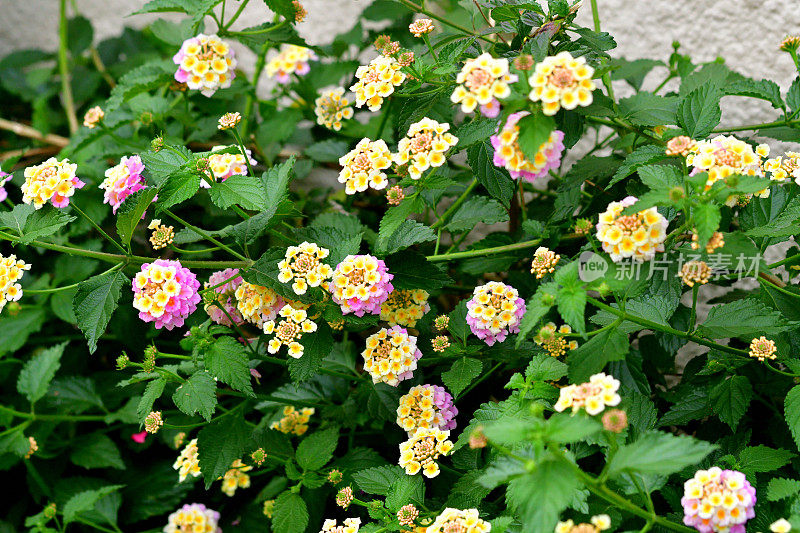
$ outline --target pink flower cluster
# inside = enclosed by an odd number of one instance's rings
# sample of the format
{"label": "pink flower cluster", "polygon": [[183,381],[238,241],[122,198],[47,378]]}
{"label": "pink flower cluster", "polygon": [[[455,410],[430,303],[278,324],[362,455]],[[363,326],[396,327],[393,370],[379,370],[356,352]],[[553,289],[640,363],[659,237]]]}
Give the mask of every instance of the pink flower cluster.
{"label": "pink flower cluster", "polygon": [[352,313],[360,317],[367,313],[376,315],[380,314],[382,304],[388,299],[389,294],[394,288],[390,282],[393,278],[392,274],[388,273],[385,262],[370,255],[348,255],[335,269],[332,282],[329,287],[333,300],[340,305],[341,309],[344,314]]}
{"label": "pink flower cluster", "polygon": [[200,285],[194,273],[181,265],[179,261],[159,259],[151,263],[144,263],[133,281],[134,300],[133,305],[139,312],[139,318],[145,322],[154,322],[157,329],[165,328],[169,330],[183,325],[186,318],[195,311],[198,303],[201,299],[198,290]]}
{"label": "pink flower cluster", "polygon": [[443,431],[455,429],[456,425],[455,417],[458,413],[458,409],[454,405],[452,396],[441,386],[427,384],[412,387],[407,395],[401,396],[397,410],[397,424],[411,435],[420,427],[426,428],[435,427]]}
{"label": "pink flower cluster", "polygon": [[5,183],[11,179],[11,174],[4,172],[0,169],[0,202],[4,201],[8,196],[7,192],[4,187]]}
{"label": "pink flower cluster", "polygon": [[167,533],[202,532],[207,533],[222,533],[222,529],[218,525],[220,518],[220,513],[211,509],[208,509],[205,505],[197,503],[186,504],[181,508],[169,515],[168,519],[168,523],[162,530]]}
{"label": "pink flower cluster", "polygon": [[[210,276],[209,281],[205,284],[205,288],[212,287],[219,285],[213,289],[211,293],[206,292],[206,297],[204,308],[213,322],[225,326],[232,326],[231,321],[228,317],[228,314],[235,324],[241,324],[244,320],[241,314],[237,308],[237,303],[235,295],[236,289],[244,280],[238,275],[239,269],[228,269],[215,272]],[[227,315],[220,307],[227,311]],[[218,284],[225,282],[222,286]]]}
{"label": "pink flower cluster", "polygon": [[713,467],[706,470],[698,470],[693,477],[684,483],[684,495],[681,501],[684,511],[684,523],[703,533],[721,532],[730,533],[745,533],[745,523],[755,516],[756,490],[746,479],[744,474],[738,471]]}
{"label": "pink flower cluster", "polygon": [[559,130],[552,131],[548,139],[539,148],[533,161],[527,158],[518,144],[518,140],[520,132],[516,122],[530,113],[524,112],[519,112],[510,115],[502,129],[490,138],[495,151],[493,161],[494,165],[508,170],[512,178],[517,179],[521,178],[531,182],[538,178],[546,177],[550,170],[558,167],[561,162],[561,156],[564,149],[563,139],[565,134]]}
{"label": "pink flower cluster", "polygon": [[468,312],[466,320],[473,334],[491,346],[496,342],[503,342],[509,333],[518,333],[520,329],[519,324],[526,310],[525,302],[519,295],[516,289],[501,282],[491,281],[474,289],[473,296],[467,303]]}
{"label": "pink flower cluster", "polygon": [[132,194],[146,187],[144,177],[141,175],[145,168],[139,156],[135,155],[130,157],[122,157],[119,164],[109,169],[105,173],[105,179],[98,187],[104,190],[104,202],[112,206],[112,210],[114,214],[125,199]]}

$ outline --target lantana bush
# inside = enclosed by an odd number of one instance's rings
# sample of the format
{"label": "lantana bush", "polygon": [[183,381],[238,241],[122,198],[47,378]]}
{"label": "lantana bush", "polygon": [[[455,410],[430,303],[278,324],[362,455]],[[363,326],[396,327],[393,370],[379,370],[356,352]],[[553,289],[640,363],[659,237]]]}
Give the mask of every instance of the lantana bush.
{"label": "lantana bush", "polygon": [[[60,0],[58,51],[18,50],[0,60],[0,384],[0,466],[8,491],[0,504],[0,531],[63,532],[599,533],[614,532],[786,533],[800,527],[800,247],[800,108],[800,76],[787,86],[737,73],[721,59],[697,64],[676,42],[669,57],[627,60],[612,54],[617,42],[601,28],[601,13],[595,0],[365,0],[361,17],[326,45],[311,45],[303,0],[150,0],[133,14],[156,13],[150,25],[98,42],[78,3]],[[767,62],[800,68],[798,37],[774,38]],[[741,106],[765,115],[762,123],[723,124],[721,107]],[[245,20],[262,9],[259,25]]]}

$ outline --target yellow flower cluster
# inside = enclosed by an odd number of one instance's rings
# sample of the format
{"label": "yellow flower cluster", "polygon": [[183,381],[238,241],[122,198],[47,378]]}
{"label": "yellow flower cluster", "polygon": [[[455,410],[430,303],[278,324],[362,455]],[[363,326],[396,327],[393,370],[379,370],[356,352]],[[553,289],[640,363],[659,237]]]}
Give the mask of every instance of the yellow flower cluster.
{"label": "yellow flower cluster", "polygon": [[168,520],[168,524],[161,530],[165,533],[220,533],[222,530],[218,527],[220,516],[219,512],[209,509],[205,505],[194,503],[192,504],[186,504],[181,508],[169,515]]}
{"label": "yellow flower cluster", "polygon": [[348,98],[343,98],[344,92],[344,88],[340,87],[325,92],[315,100],[315,114],[317,118],[317,124],[336,131],[340,130],[342,126],[342,120],[346,120],[353,117],[353,109],[350,107]]}
{"label": "yellow flower cluster", "polygon": [[98,105],[89,109],[85,114],[83,122],[83,125],[88,128],[91,129],[95,128],[100,121],[104,118],[104,111]]}
{"label": "yellow flower cluster", "polygon": [[426,530],[427,533],[449,533],[453,532],[474,533],[487,533],[491,531],[491,524],[481,519],[477,509],[471,509],[463,510],[452,508],[445,508],[444,510]]}
{"label": "yellow flower cluster", "polygon": [[333,519],[326,519],[320,532],[321,533],[358,533],[361,522],[359,518],[348,518],[343,521],[343,525],[337,525],[337,520]]}
{"label": "yellow flower cluster", "polygon": [[563,51],[554,56],[549,56],[536,65],[534,72],[529,80],[532,89],[529,96],[533,102],[541,101],[544,115],[553,115],[563,108],[569,110],[574,109],[578,106],[588,106],[593,102],[592,92],[596,87],[592,79],[595,70],[587,65],[584,57],[575,58],[567,51]]}
{"label": "yellow flower cluster", "polygon": [[416,344],[416,337],[408,335],[406,331],[398,326],[389,329],[383,328],[367,338],[365,350],[361,353],[364,359],[364,369],[369,372],[374,383],[383,382],[395,387],[400,381],[410,378],[417,367],[417,361],[422,355]]}
{"label": "yellow flower cluster", "polygon": [[457,144],[458,138],[449,133],[450,125],[446,123],[440,123],[426,117],[411,125],[405,137],[398,142],[398,153],[393,155],[393,161],[399,165],[408,165],[408,172],[411,178],[416,180],[420,179],[423,172],[431,167],[439,167],[444,164],[446,160],[445,155],[448,150]]}
{"label": "yellow flower cluster", "polygon": [[664,251],[663,241],[665,241],[668,221],[653,207],[631,215],[620,215],[625,208],[635,204],[637,200],[634,196],[629,196],[619,202],[612,202],[608,205],[607,210],[599,215],[599,221],[597,225],[597,238],[601,241],[604,251],[610,254],[612,261],[619,262],[625,258],[632,258],[637,261],[644,261],[654,259],[655,253]]}
{"label": "yellow flower cluster", "polygon": [[268,321],[274,320],[277,310],[283,306],[284,302],[273,289],[253,284],[243,281],[237,288],[235,294],[237,302],[237,309],[245,320],[261,327]]}
{"label": "yellow flower cluster", "polygon": [[282,319],[278,321],[270,320],[264,323],[263,330],[266,334],[274,334],[268,345],[268,351],[273,354],[278,352],[283,344],[287,346],[289,355],[294,358],[300,358],[304,352],[304,346],[298,342],[304,333],[311,333],[317,331],[317,324],[307,318],[307,312],[303,309],[296,309],[287,304],[280,310],[279,314]]}
{"label": "yellow flower cluster", "polygon": [[279,421],[271,422],[270,429],[275,429],[286,434],[291,434],[299,436],[307,432],[310,418],[315,412],[315,408],[302,408],[299,412],[294,406],[288,405],[283,408],[283,416]]}
{"label": "yellow flower cluster", "polygon": [[702,285],[707,283],[711,277],[712,271],[705,261],[691,260],[683,264],[679,276],[684,284],[692,288],[696,284]]}
{"label": "yellow flower cluster", "polygon": [[248,488],[250,485],[250,476],[245,473],[251,471],[253,467],[245,465],[239,458],[233,461],[230,469],[226,472],[222,478],[222,484],[221,489],[227,496],[232,497],[238,488]]}
{"label": "yellow flower cluster", "polygon": [[759,338],[754,338],[751,342],[749,348],[749,356],[762,362],[766,360],[772,360],[776,359],[777,348],[774,341],[766,338],[764,335]]}
{"label": "yellow flower cluster", "polygon": [[391,166],[392,156],[384,140],[372,141],[365,137],[357,144],[355,148],[339,159],[339,164],[343,167],[338,176],[338,181],[346,185],[345,192],[350,195],[365,191],[370,187],[376,190],[383,190],[388,185],[388,178],[384,171]]}
{"label": "yellow flower cluster", "polygon": [[234,128],[241,121],[242,117],[240,113],[236,112],[231,113],[229,112],[221,116],[218,121],[218,130],[225,130]]}
{"label": "yellow flower cluster", "polygon": [[179,481],[182,482],[190,475],[194,477],[200,476],[201,472],[199,464],[198,453],[197,439],[193,439],[184,447],[172,468],[179,471]]}
{"label": "yellow flower cluster", "polygon": [[21,279],[25,271],[30,270],[31,265],[17,259],[15,255],[11,255],[6,257],[0,254],[0,312],[4,308],[7,302],[19,301],[23,293],[21,286],[17,281]]}
{"label": "yellow flower cluster", "polygon": [[541,327],[534,338],[534,342],[542,347],[549,352],[551,356],[556,357],[565,354],[567,350],[573,350],[577,348],[578,344],[576,340],[568,341],[564,340],[564,335],[572,333],[571,327],[565,324],[557,328],[553,322],[549,322]]}
{"label": "yellow flower cluster", "polygon": [[359,67],[355,73],[359,81],[349,88],[356,94],[356,107],[362,107],[365,103],[371,111],[376,111],[380,109],[384,99],[392,94],[395,88],[405,81],[407,75],[400,71],[402,67],[393,57],[381,55],[372,60],[369,65]]}
{"label": "yellow flower cluster", "polygon": [[599,373],[591,376],[589,382],[576,385],[570,385],[560,389],[560,397],[553,408],[560,413],[570,407],[573,413],[582,408],[591,416],[601,413],[608,406],[615,406],[619,404],[621,399],[618,393],[620,382],[611,376],[604,373]]}
{"label": "yellow flower cluster", "polygon": [[415,475],[422,470],[424,477],[433,478],[440,474],[440,469],[436,461],[439,457],[448,455],[453,450],[453,444],[449,439],[449,431],[443,431],[437,428],[424,428],[420,427],[408,440],[400,444],[400,456],[399,465],[405,469],[406,474]]}
{"label": "yellow flower cluster", "polygon": [[208,35],[200,34],[195,37],[187,40],[183,44],[181,49],[172,60],[179,66],[174,79],[185,84],[192,90],[199,90],[204,96],[211,97],[217,89],[230,87],[232,81],[235,77],[235,69],[238,64],[230,47],[216,35]]}
{"label": "yellow flower cluster", "polygon": [[766,160],[763,165],[764,170],[769,172],[771,180],[781,182],[793,178],[796,183],[800,184],[800,153],[794,152],[786,152],[784,156],[780,156]]}
{"label": "yellow flower cluster", "polygon": [[33,204],[36,209],[41,209],[49,200],[56,207],[62,208],[68,205],[70,197],[74,194],[75,190],[83,187],[84,183],[76,177],[77,164],[70,163],[68,158],[60,161],[55,158],[51,158],[38,165],[27,167],[24,172],[25,182],[21,187],[23,194],[23,202],[27,204]]}
{"label": "yellow flower cluster", "polygon": [[269,77],[276,77],[277,81],[284,84],[290,82],[290,74],[304,75],[310,72],[309,61],[317,59],[316,55],[311,49],[304,47],[291,44],[284,44],[279,53],[272,58],[266,65],[266,72]]}
{"label": "yellow flower cluster", "polygon": [[382,304],[380,314],[380,319],[388,322],[390,326],[399,325],[409,327],[414,327],[417,321],[423,317],[430,309],[430,305],[428,304],[429,292],[419,289],[406,290],[402,289],[395,289],[389,295],[387,300]]}
{"label": "yellow flower cluster", "polygon": [[333,272],[330,266],[320,261],[327,258],[330,250],[318,246],[317,244],[305,241],[298,246],[288,246],[284,259],[278,263],[279,271],[278,279],[283,283],[292,282],[292,288],[296,295],[304,295],[309,287],[327,286],[327,281],[332,277]]}
{"label": "yellow flower cluster", "polygon": [[506,98],[511,93],[509,84],[516,80],[509,72],[509,63],[507,59],[495,59],[488,53],[484,53],[479,56],[466,60],[456,79],[457,85],[450,98],[453,103],[460,104],[463,112],[472,113],[478,105],[486,106],[496,99]]}
{"label": "yellow flower cluster", "polygon": [[532,260],[531,271],[532,274],[536,274],[536,279],[540,279],[549,273],[553,273],[555,271],[555,267],[560,259],[560,255],[555,253],[546,247],[539,247],[535,252]]}
{"label": "yellow flower cluster", "polygon": [[597,533],[609,529],[611,525],[611,521],[608,515],[602,514],[602,515],[591,516],[590,524],[582,523],[576,525],[572,519],[563,522],[559,521],[555,528],[555,533]]}

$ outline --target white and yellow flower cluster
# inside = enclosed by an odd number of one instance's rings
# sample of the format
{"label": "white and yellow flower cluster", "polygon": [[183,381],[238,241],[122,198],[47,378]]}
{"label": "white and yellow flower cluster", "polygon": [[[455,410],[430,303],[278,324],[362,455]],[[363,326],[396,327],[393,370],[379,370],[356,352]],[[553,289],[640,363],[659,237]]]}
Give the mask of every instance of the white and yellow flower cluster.
{"label": "white and yellow flower cluster", "polygon": [[245,320],[257,326],[261,327],[267,322],[275,319],[278,311],[285,305],[284,301],[273,289],[243,281],[236,289],[235,294],[237,305],[237,309]]}
{"label": "white and yellow flower cluster", "polygon": [[603,250],[610,254],[612,261],[619,262],[626,258],[632,258],[636,261],[648,261],[654,258],[656,252],[663,252],[668,221],[653,207],[631,215],[622,215],[623,210],[637,202],[637,197],[629,196],[618,202],[611,202],[605,211],[599,215],[599,221],[596,227],[597,231],[597,237],[602,243]]}
{"label": "white and yellow flower cluster", "polygon": [[411,125],[405,137],[398,142],[398,153],[393,155],[393,161],[399,165],[408,165],[408,172],[411,178],[417,180],[421,178],[423,172],[429,168],[442,166],[446,160],[445,156],[448,150],[457,144],[458,138],[449,133],[450,125],[446,123],[440,123],[427,117]]}
{"label": "white and yellow flower cluster", "polygon": [[333,271],[330,266],[320,261],[328,257],[330,251],[313,243],[305,241],[298,246],[288,246],[284,259],[278,263],[279,271],[278,279],[283,283],[292,282],[292,288],[295,294],[302,295],[306,293],[308,288],[321,286],[326,289],[328,280],[332,277]]}
{"label": "white and yellow flower cluster", "polygon": [[[692,147],[686,157],[687,164],[692,168],[691,175],[707,171],[706,191],[716,182],[722,180],[733,174],[739,174],[753,176],[764,176],[760,158],[769,156],[769,147],[765,145],[760,145],[754,150],[751,145],[732,136],[720,135],[709,140],[697,141]],[[764,197],[769,196],[769,189],[755,193],[759,196]],[[727,205],[733,205],[736,199],[735,195],[727,201]]]}
{"label": "white and yellow flower cluster", "polygon": [[298,342],[305,333],[314,333],[317,329],[317,324],[308,319],[307,312],[303,309],[296,309],[289,305],[285,305],[279,312],[281,319],[276,322],[275,320],[270,320],[264,323],[263,328],[264,333],[274,335],[268,344],[268,351],[273,354],[278,352],[283,344],[287,347],[289,355],[294,358],[300,358],[304,352],[304,346]]}
{"label": "white and yellow flower cluster", "polygon": [[384,189],[388,183],[388,178],[384,171],[390,167],[392,162],[392,155],[386,143],[382,140],[372,141],[365,137],[357,144],[355,148],[339,159],[339,164],[343,167],[338,176],[338,182],[345,184],[345,192],[350,195],[365,191],[369,188],[380,190]]}
{"label": "white and yellow flower cluster", "polygon": [[[463,112],[472,113],[478,105],[488,106],[497,100],[508,97],[511,91],[509,84],[517,80],[509,71],[509,63],[507,59],[495,59],[488,53],[484,53],[477,57],[466,60],[456,79],[457,85],[450,98],[453,103],[460,104]],[[490,114],[496,116],[496,112]]]}
{"label": "white and yellow flower cluster", "polygon": [[453,450],[453,444],[449,439],[449,431],[443,431],[436,427],[428,428],[419,427],[408,440],[400,444],[400,453],[399,466],[403,467],[407,475],[414,475],[422,471],[425,477],[434,478],[440,473],[440,468],[436,461],[439,457],[448,455]]}
{"label": "white and yellow flower cluster", "polygon": [[170,514],[168,518],[168,524],[163,529],[163,533],[221,533],[221,529],[218,525],[220,518],[220,513],[216,511],[209,509],[203,504],[194,503],[190,504],[186,504],[178,510]]}
{"label": "white and yellow flower cluster", "polygon": [[223,475],[221,489],[223,493],[230,497],[234,496],[237,488],[248,488],[250,485],[250,476],[246,473],[251,471],[253,467],[244,464],[241,459],[235,459],[231,465],[230,469]]}
{"label": "white and yellow flower cluster", "polygon": [[800,186],[800,153],[794,152],[787,152],[782,156],[780,156],[766,160],[763,164],[763,169],[768,172],[771,180],[781,182],[792,179]]}
{"label": "white and yellow flower cluster", "polygon": [[434,522],[427,528],[426,533],[449,533],[453,532],[476,533],[487,533],[491,531],[491,523],[480,519],[478,509],[470,509],[462,510],[454,508],[445,508],[443,512],[437,516]]}
{"label": "white and yellow flower cluster", "polygon": [[578,346],[578,342],[574,340],[569,341],[565,340],[564,336],[573,332],[569,325],[565,324],[557,328],[554,322],[549,322],[541,327],[534,337],[534,342],[538,345],[542,346],[552,357],[558,357],[565,354],[567,350],[575,350]]}
{"label": "white and yellow flower cluster", "polygon": [[399,326],[395,326],[389,329],[383,328],[367,338],[365,350],[361,353],[364,359],[364,369],[369,372],[374,383],[383,382],[395,387],[401,381],[412,377],[414,371],[417,367],[417,360],[423,355],[417,347],[417,337],[408,335],[407,331]]}
{"label": "white and yellow flower cluster", "polygon": [[333,519],[326,519],[320,532],[321,533],[358,533],[360,527],[361,521],[359,518],[348,518],[344,520],[342,525],[337,525],[337,520]]}
{"label": "white and yellow flower cluster", "polygon": [[370,111],[376,111],[380,109],[385,98],[391,95],[396,87],[405,82],[406,76],[401,70],[402,66],[392,57],[381,55],[372,60],[369,64],[360,66],[355,73],[359,81],[349,88],[356,94],[356,106],[360,108],[366,104]]}
{"label": "white and yellow flower cluster", "polygon": [[197,36],[186,40],[173,58],[173,62],[178,66],[175,76],[176,81],[187,84],[188,88],[192,90],[198,90],[205,96],[210,97],[219,89],[229,88],[235,76],[236,61],[234,51],[216,35],[197,34]]}
{"label": "white and yellow flower cluster", "polygon": [[315,101],[315,114],[317,118],[317,124],[336,131],[340,130],[342,126],[342,121],[353,117],[353,110],[349,103],[348,99],[343,97],[345,91],[343,86],[323,92]]}
{"label": "white and yellow flower cluster", "polygon": [[621,399],[618,393],[620,382],[611,376],[604,373],[599,373],[591,376],[589,382],[576,385],[570,385],[560,389],[560,396],[553,408],[560,413],[569,408],[573,413],[582,408],[590,415],[596,415],[603,411],[607,406],[615,406],[619,404]]}
{"label": "white and yellow flower cluster", "polygon": [[595,69],[587,65],[584,57],[575,58],[567,51],[563,51],[554,56],[547,57],[537,65],[529,81],[532,88],[529,97],[534,102],[541,101],[543,113],[547,115],[555,115],[561,108],[572,110],[579,106],[588,106],[593,102],[592,92],[596,87],[592,78]]}
{"label": "white and yellow flower cluster", "polygon": [[569,519],[565,521],[559,521],[555,528],[555,533],[597,533],[609,529],[611,526],[611,521],[609,516],[605,514],[592,516],[589,524],[585,523],[575,524],[573,520]]}
{"label": "white and yellow flower cluster", "polygon": [[7,257],[0,254],[0,311],[2,311],[7,302],[11,302],[18,301],[22,296],[23,292],[21,286],[18,282],[22,277],[25,271],[30,270],[31,265],[17,259],[15,255],[11,255]]}
{"label": "white and yellow flower cluster", "polygon": [[201,472],[199,464],[197,439],[192,439],[183,449],[173,465],[173,469],[178,470],[179,472],[179,482],[183,482],[188,476],[196,477],[200,476]]}
{"label": "white and yellow flower cluster", "polygon": [[270,429],[274,429],[286,434],[291,434],[299,436],[307,433],[310,418],[315,412],[315,408],[303,408],[297,411],[294,406],[288,405],[283,408],[283,416],[279,421],[271,422]]}
{"label": "white and yellow flower cluster", "polygon": [[269,77],[275,77],[279,83],[285,84],[290,82],[292,73],[301,76],[307,74],[310,70],[309,62],[318,58],[312,49],[291,44],[284,44],[279,53],[272,58],[266,65],[266,72]]}
{"label": "white and yellow flower cluster", "polygon": [[76,189],[82,188],[85,184],[76,176],[77,164],[70,163],[68,158],[60,161],[55,158],[50,158],[39,165],[27,167],[24,172],[25,181],[21,188],[23,195],[22,201],[26,204],[33,204],[36,210],[42,208],[49,200],[54,207],[62,208],[67,206]]}

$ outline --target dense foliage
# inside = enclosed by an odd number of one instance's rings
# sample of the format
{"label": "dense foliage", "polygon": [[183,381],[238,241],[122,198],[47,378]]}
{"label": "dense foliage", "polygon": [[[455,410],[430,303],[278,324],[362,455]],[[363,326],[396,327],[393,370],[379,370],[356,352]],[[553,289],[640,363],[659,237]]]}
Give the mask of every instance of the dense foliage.
{"label": "dense foliage", "polygon": [[[594,533],[616,531],[786,532],[800,526],[800,291],[793,281],[800,258],[800,153],[770,151],[771,140],[800,142],[800,76],[787,88],[732,72],[722,60],[697,65],[675,45],[671,57],[630,61],[609,56],[615,39],[601,30],[596,2],[474,0],[373,0],[353,27],[324,46],[310,46],[296,32],[306,10],[291,0],[151,0],[135,13],[183,13],[95,44],[91,23],[62,0],[58,53],[22,49],[0,60],[0,94],[3,104],[0,195],[0,468],[13,492],[0,503],[0,531],[243,531],[373,533],[389,531]],[[775,121],[722,128],[720,101],[750,106],[754,98],[771,104]],[[259,4],[273,21],[250,27],[239,17],[246,4]],[[256,53],[254,72],[241,71],[233,44]],[[797,62],[798,38],[788,38],[774,48]],[[592,10],[593,29],[575,23],[578,10]],[[273,80],[267,97],[255,90],[262,78]]]}

